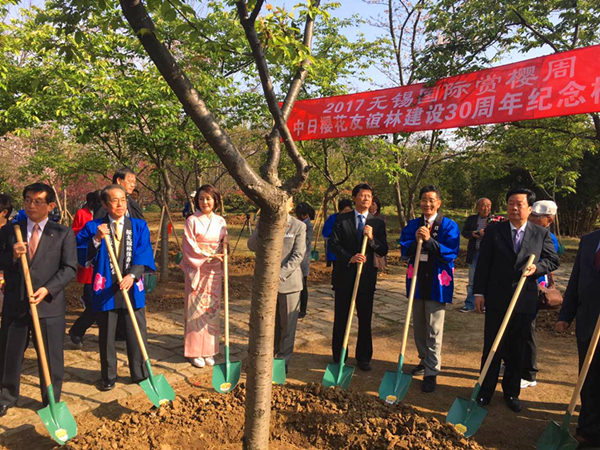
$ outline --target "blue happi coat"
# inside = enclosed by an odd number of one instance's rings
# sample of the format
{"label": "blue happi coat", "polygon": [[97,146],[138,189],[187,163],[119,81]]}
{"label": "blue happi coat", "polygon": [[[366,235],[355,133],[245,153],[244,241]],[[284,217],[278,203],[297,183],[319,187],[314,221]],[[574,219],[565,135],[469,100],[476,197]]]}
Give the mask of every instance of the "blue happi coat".
{"label": "blue happi coat", "polygon": [[[88,246],[95,235],[99,226],[103,223],[109,223],[108,216],[88,222],[82,230],[77,234],[78,256],[79,265],[86,266],[93,265],[92,292],[92,306],[94,312],[109,311],[115,309],[115,293],[119,292],[118,282],[112,266],[106,244],[103,239],[95,256],[89,262],[88,253]],[[150,234],[147,223],[143,220],[126,217],[123,229],[123,246],[121,251],[125,266],[125,270],[121,269],[124,277],[128,272],[131,266],[144,266],[144,273],[151,273],[156,270],[150,238]],[[129,295],[134,309],[143,308],[145,303],[144,277],[135,282],[129,291]]]}
{"label": "blue happi coat", "polygon": [[[432,230],[432,238],[428,241],[423,243],[422,252],[426,252],[430,263],[429,267],[421,261],[418,275],[415,299],[431,300],[443,303],[452,303],[454,283],[454,261],[458,255],[460,243],[460,233],[459,226],[452,220],[438,214]],[[408,297],[413,276],[414,261],[417,243],[416,238],[416,232],[424,223],[423,217],[409,221],[402,231],[400,239],[402,258],[409,261],[406,278],[406,288]],[[425,278],[421,272],[425,269],[431,269],[430,277],[431,281],[426,287],[427,289],[420,289]],[[430,288],[430,292],[426,293],[421,292]],[[436,232],[438,237],[433,238]]]}

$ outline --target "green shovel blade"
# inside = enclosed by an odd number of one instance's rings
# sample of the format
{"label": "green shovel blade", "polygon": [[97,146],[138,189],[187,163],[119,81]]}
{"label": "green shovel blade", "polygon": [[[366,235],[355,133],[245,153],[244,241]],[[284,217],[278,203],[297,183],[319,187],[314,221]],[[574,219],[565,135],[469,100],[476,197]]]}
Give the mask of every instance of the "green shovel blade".
{"label": "green shovel blade", "polygon": [[327,365],[327,367],[322,382],[325,387],[332,387],[339,386],[346,390],[349,386],[355,369],[353,366],[349,366],[342,363],[331,363]]}
{"label": "green shovel blade", "polygon": [[456,398],[450,410],[447,415],[446,422],[454,425],[457,430],[466,437],[470,437],[475,434],[480,427],[487,413],[487,409],[480,407],[474,399],[467,400],[462,398]]}
{"label": "green shovel blade", "polygon": [[157,283],[157,278],[156,274],[145,274],[144,277],[144,288],[147,294],[152,293],[156,287]]}
{"label": "green shovel blade", "polygon": [[390,404],[395,404],[403,400],[407,393],[413,378],[411,375],[396,371],[386,371],[379,388],[379,397],[387,403]]}
{"label": "green shovel blade", "polygon": [[241,373],[241,360],[236,362],[229,362],[229,366],[227,368],[227,363],[224,363],[213,366],[212,385],[215,390],[220,393],[227,393],[233,390],[237,385],[239,381]]}
{"label": "green shovel blade", "polygon": [[172,402],[175,398],[175,392],[162,374],[157,375],[151,375],[146,379],[140,382],[139,384],[153,404],[157,408],[167,403]]}
{"label": "green shovel blade", "polygon": [[557,422],[550,422],[550,423],[538,440],[536,448],[538,450],[575,450],[579,444],[571,435],[568,429],[562,428]]}
{"label": "green shovel blade", "polygon": [[58,444],[63,445],[77,434],[77,425],[73,416],[70,412],[65,402],[60,402],[51,406],[47,406],[41,409],[37,412],[44,424],[50,435]]}
{"label": "green shovel blade", "polygon": [[285,359],[281,358],[274,358],[273,363],[273,367],[272,384],[285,384],[286,378]]}
{"label": "green shovel blade", "polygon": [[319,257],[319,252],[315,250],[312,250],[311,253],[311,260],[314,261],[318,261]]}
{"label": "green shovel blade", "polygon": [[176,255],[175,259],[175,263],[178,265],[180,264],[183,258],[182,252],[180,250]]}

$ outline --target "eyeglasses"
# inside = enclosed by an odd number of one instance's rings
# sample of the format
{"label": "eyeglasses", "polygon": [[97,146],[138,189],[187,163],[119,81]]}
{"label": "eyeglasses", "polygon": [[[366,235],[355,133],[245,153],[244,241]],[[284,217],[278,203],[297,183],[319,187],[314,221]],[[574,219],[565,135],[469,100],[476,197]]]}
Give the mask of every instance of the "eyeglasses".
{"label": "eyeglasses", "polygon": [[108,202],[112,205],[127,204],[127,200],[125,199],[112,199]]}
{"label": "eyeglasses", "polygon": [[33,200],[33,199],[28,198],[23,200],[25,205],[30,205],[32,204],[36,206],[39,206],[43,204],[47,204],[48,202],[41,200],[37,199]]}

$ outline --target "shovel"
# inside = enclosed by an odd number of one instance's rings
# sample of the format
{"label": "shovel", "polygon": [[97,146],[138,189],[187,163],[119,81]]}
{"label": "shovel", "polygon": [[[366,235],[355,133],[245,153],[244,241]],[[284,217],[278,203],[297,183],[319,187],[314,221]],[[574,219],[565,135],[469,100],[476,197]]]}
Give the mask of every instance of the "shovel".
{"label": "shovel", "polygon": [[[60,402],[56,403],[43,339],[36,305],[30,303],[31,314],[33,323],[38,350],[39,363],[41,364],[43,376],[43,381],[46,386],[49,405],[37,411],[51,437],[61,446],[77,434],[77,425],[73,416],[69,410],[65,402]],[[21,261],[28,297],[32,297],[34,293],[26,254],[22,254]],[[20,225],[14,225],[17,242],[22,243],[23,241]]]}
{"label": "shovel", "polygon": [[[134,312],[127,290],[122,290],[123,297],[125,301],[136,335],[142,354],[149,377],[139,383],[142,388],[155,407],[159,407],[174,400],[175,394],[172,388],[162,374],[154,375],[151,366],[147,352]],[[107,247],[110,259],[113,266],[119,283],[122,281],[122,275],[111,243],[110,236],[106,235],[104,237]]]}
{"label": "shovel", "polygon": [[510,320],[526,278],[524,274],[527,268],[532,265],[536,255],[531,254],[523,269],[523,274],[520,279],[504,317],[503,321],[497,334],[475,387],[469,400],[457,397],[447,415],[446,422],[454,425],[456,429],[466,437],[470,437],[478,431],[487,413],[487,409],[478,405],[476,401],[482,385],[497,350],[501,341],[506,328]]}
{"label": "shovel", "polygon": [[600,337],[600,316],[597,320],[594,332],[581,369],[576,386],[572,395],[570,403],[561,425],[553,421],[548,426],[537,442],[537,450],[575,450],[580,443],[569,433],[569,425],[589,369]]}
{"label": "shovel", "polygon": [[179,237],[176,231],[175,225],[169,208],[166,202],[164,206],[167,213],[177,244],[179,248],[179,250],[177,254],[176,253],[175,261],[177,265],[179,265],[183,258],[182,249],[182,245],[179,239]]}
{"label": "shovel", "polygon": [[[152,293],[156,287],[157,283],[157,275],[153,273],[154,274],[146,274],[144,277],[144,284],[147,294]],[[161,211],[161,213],[156,243],[154,247],[153,254],[154,259],[156,259],[156,255],[160,241],[162,228],[162,225],[165,212],[164,205]]]}
{"label": "shovel", "polygon": [[407,311],[397,371],[386,371],[379,388],[379,397],[387,403],[391,404],[395,404],[403,400],[409,388],[412,381],[412,375],[403,373],[402,370],[407,341],[414,298],[417,282],[417,277],[423,240],[419,238],[414,261],[413,274],[409,294]]}
{"label": "shovel", "polygon": [[322,220],[320,216],[322,212],[321,208],[317,213],[317,217],[315,223],[315,227],[314,229],[316,233],[316,237],[313,248],[310,255],[310,259],[313,261],[318,261],[319,257],[319,253],[317,249],[317,246],[319,238],[319,228],[321,224],[320,220]]}
{"label": "shovel", "polygon": [[[348,343],[353,316],[363,265],[363,263],[359,263],[357,269],[350,307],[339,363],[332,363],[328,364],[323,378],[323,386],[330,387],[340,386],[344,389],[348,389],[355,367],[345,365]],[[361,253],[364,257],[366,250],[366,246],[369,238],[365,235],[362,242]]]}
{"label": "shovel", "polygon": [[230,362],[229,335],[229,306],[228,283],[228,240],[226,236],[223,242],[223,254],[224,298],[225,320],[225,362],[221,364],[213,366],[212,383],[214,389],[220,393],[228,393],[236,387],[239,381],[241,372],[241,361]]}

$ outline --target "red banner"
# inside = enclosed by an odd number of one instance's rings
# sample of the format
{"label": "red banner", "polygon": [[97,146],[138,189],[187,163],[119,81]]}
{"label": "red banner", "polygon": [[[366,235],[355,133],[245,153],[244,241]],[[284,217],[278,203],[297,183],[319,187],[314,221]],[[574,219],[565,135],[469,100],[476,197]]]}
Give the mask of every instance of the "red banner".
{"label": "red banner", "polygon": [[420,131],[526,120],[587,113],[600,111],[600,45],[588,47],[443,79],[428,87],[423,83],[401,87],[333,97],[297,101],[287,123],[295,140],[305,140]]}

